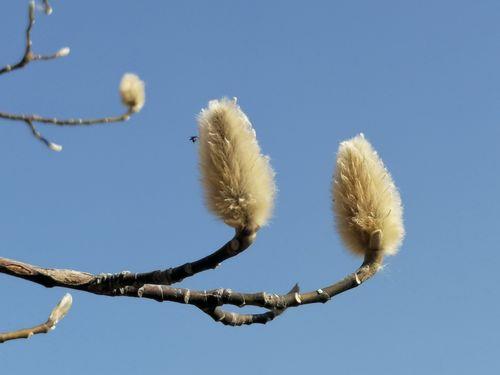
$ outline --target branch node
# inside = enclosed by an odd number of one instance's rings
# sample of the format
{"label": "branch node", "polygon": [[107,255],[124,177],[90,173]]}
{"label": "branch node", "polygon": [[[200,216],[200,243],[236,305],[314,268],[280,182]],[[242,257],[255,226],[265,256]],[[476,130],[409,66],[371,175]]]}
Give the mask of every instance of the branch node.
{"label": "branch node", "polygon": [[158,290],[159,289],[161,296],[161,301],[164,301],[164,296],[163,289],[161,285],[157,285]]}
{"label": "branch node", "polygon": [[321,299],[321,302],[324,303],[328,302],[331,298],[328,293],[327,293],[323,290],[322,289],[318,289],[317,292]]}
{"label": "branch node", "polygon": [[140,287],[137,291],[137,294],[139,298],[142,298],[144,293],[144,287]]}
{"label": "branch node", "polygon": [[189,303],[190,295],[190,291],[189,289],[185,292],[184,299],[184,303],[187,304]]}
{"label": "branch node", "polygon": [[295,301],[299,304],[303,303],[302,302],[302,300],[299,293],[295,292],[294,295]]}

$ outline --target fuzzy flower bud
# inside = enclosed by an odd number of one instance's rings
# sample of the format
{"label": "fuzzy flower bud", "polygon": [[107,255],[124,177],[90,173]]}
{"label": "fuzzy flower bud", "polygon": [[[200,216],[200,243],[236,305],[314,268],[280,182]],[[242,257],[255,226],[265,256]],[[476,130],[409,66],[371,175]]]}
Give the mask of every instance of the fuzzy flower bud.
{"label": "fuzzy flower bud", "polygon": [[145,101],[145,86],[143,81],[136,75],[131,73],[126,73],[123,77],[121,81],[119,89],[121,98],[123,104],[129,108],[131,112],[139,112],[144,105]]}
{"label": "fuzzy flower bud", "polygon": [[51,142],[48,142],[48,147],[53,151],[57,152],[61,152],[63,148],[61,145]]}
{"label": "fuzzy flower bud", "polygon": [[237,228],[252,228],[256,229],[266,224],[272,213],[275,193],[274,173],[271,167],[267,156],[262,155],[257,141],[255,132],[248,118],[236,103],[236,99],[232,100],[225,99],[209,101],[208,108],[202,110],[198,118],[199,126],[199,150],[202,181],[205,191],[205,198],[208,208],[228,225]]}
{"label": "fuzzy flower bud", "polygon": [[54,308],[49,317],[49,321],[53,323],[54,325],[58,323],[62,318],[64,318],[70,309],[72,305],[72,296],[68,293],[66,293],[56,307]]}
{"label": "fuzzy flower bud", "polygon": [[64,57],[69,55],[70,53],[70,48],[68,47],[64,47],[57,51],[56,56],[59,57]]}
{"label": "fuzzy flower bud", "polygon": [[399,193],[389,173],[376,152],[368,141],[361,134],[351,139],[341,143],[338,152],[332,191],[334,200],[333,205],[336,216],[336,225],[342,239],[347,247],[356,254],[364,256],[375,247],[388,255],[395,255],[404,237],[404,229],[402,216],[403,210]]}

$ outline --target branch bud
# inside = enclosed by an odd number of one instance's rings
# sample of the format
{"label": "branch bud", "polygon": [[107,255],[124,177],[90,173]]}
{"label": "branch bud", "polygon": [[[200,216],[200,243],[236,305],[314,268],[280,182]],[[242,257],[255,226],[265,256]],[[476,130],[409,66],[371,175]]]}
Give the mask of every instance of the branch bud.
{"label": "branch bud", "polygon": [[54,327],[62,318],[64,318],[70,309],[72,305],[72,296],[68,293],[66,293],[57,305],[52,311],[49,317],[49,321],[53,323]]}
{"label": "branch bud", "polygon": [[337,159],[332,191],[334,200],[333,205],[336,216],[336,224],[338,231],[346,246],[355,254],[365,256],[371,251],[382,251],[387,255],[395,255],[404,237],[404,229],[402,216],[403,212],[400,195],[390,175],[377,153],[366,139],[361,134],[340,144]]}
{"label": "branch bud", "polygon": [[269,157],[262,155],[257,141],[255,132],[248,118],[235,101],[224,98],[220,100],[214,100],[209,102],[208,108],[202,110],[198,117],[199,129],[199,144],[200,166],[205,195],[206,204],[211,211],[228,225],[238,229],[245,228],[257,228],[265,225],[272,213],[276,188],[274,180],[274,173],[269,162]]}
{"label": "branch bud", "polygon": [[143,81],[136,75],[131,73],[126,73],[123,77],[120,84],[119,90],[121,98],[123,104],[128,107],[130,111],[135,113],[140,111],[144,105],[145,101],[145,85]]}
{"label": "branch bud", "polygon": [[65,48],[61,48],[56,54],[56,57],[64,57],[69,55],[70,53],[70,48],[68,47],[63,47]]}

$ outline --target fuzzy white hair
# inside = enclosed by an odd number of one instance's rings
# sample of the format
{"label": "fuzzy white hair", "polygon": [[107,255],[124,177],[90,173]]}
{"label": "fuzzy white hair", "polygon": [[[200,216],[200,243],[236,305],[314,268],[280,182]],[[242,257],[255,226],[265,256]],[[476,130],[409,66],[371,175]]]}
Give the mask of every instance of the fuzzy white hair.
{"label": "fuzzy white hair", "polygon": [[199,129],[199,145],[200,165],[202,182],[205,190],[205,200],[209,209],[227,224],[235,228],[252,228],[257,229],[266,224],[272,213],[275,193],[274,173],[271,167],[267,156],[262,155],[257,141],[255,132],[248,118],[234,100],[223,99],[210,101],[207,108],[202,110],[198,117]]}
{"label": "fuzzy white hair", "polygon": [[334,211],[336,216],[336,225],[342,239],[347,247],[356,254],[364,256],[370,251],[370,239],[375,233],[380,236],[378,248],[388,255],[395,255],[404,238],[403,211],[400,195],[390,175],[377,153],[361,133],[352,139],[342,142],[339,147],[332,189]]}
{"label": "fuzzy white hair", "polygon": [[123,77],[120,84],[119,90],[122,102],[126,106],[133,112],[139,112],[145,104],[145,85],[143,81],[136,75],[131,73],[126,73]]}

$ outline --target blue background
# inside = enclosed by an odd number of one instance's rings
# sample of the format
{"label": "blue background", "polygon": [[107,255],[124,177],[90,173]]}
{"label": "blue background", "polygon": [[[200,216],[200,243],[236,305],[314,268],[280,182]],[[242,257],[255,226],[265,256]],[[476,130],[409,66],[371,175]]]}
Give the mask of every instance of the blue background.
{"label": "blue background", "polygon": [[[51,1],[55,11],[49,18],[39,11],[33,35],[35,53],[49,53],[69,45],[73,50],[68,58],[32,64],[22,70],[0,77],[0,110],[60,117],[99,117],[123,112],[116,89],[123,73],[136,71],[147,83],[147,102],[142,112],[125,124],[70,129],[39,125],[42,134],[65,147],[61,153],[52,152],[33,138],[23,123],[0,121],[0,255],[49,267],[70,268],[92,272],[144,271],[176,265],[204,256],[231,238],[233,232],[204,209],[197,167],[197,146],[187,140],[197,132],[195,116],[210,99],[236,96],[255,126],[263,151],[271,156],[279,189],[274,218],[251,249],[217,269],[185,281],[184,286],[205,289],[225,287],[243,291],[285,292],[297,281],[304,291],[323,287],[357,268],[360,261],[345,251],[334,230],[329,189],[338,143],[363,131],[382,157],[400,189],[405,207],[406,238],[398,256],[387,258],[385,270],[360,288],[341,295],[327,304],[295,308],[267,326],[226,328],[192,307],[134,299],[101,297],[75,291],[72,311],[52,334],[6,343],[0,347],[1,372],[7,374],[156,373],[198,373],[279,374],[283,373],[462,374],[493,372],[500,370],[498,327],[499,202],[500,2],[491,0],[363,1]],[[65,291],[47,288],[0,274],[0,332],[21,328],[42,322]],[[0,15],[0,66],[14,62],[23,54],[27,1],[3,0]]]}

